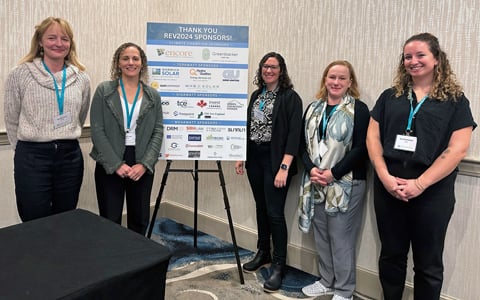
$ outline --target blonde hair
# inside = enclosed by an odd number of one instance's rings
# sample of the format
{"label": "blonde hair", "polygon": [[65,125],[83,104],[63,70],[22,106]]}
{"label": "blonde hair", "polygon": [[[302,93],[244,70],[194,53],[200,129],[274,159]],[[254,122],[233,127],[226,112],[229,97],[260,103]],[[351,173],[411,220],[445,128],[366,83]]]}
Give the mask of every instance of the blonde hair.
{"label": "blonde hair", "polygon": [[328,94],[327,89],[325,85],[326,80],[329,70],[334,66],[339,65],[344,66],[348,68],[350,74],[351,86],[347,89],[347,93],[356,99],[359,99],[360,95],[357,79],[352,64],[345,60],[337,60],[330,63],[325,69],[323,73],[319,91],[315,94],[316,99],[320,99],[327,100]]}
{"label": "blonde hair", "polygon": [[68,63],[77,67],[81,71],[85,71],[86,67],[80,62],[77,56],[76,49],[76,44],[73,37],[73,32],[68,22],[62,18],[48,17],[39,24],[35,26],[35,31],[31,41],[31,45],[29,53],[24,57],[20,60],[19,64],[27,62],[32,62],[36,58],[43,58],[43,50],[40,44],[42,38],[47,29],[53,24],[55,23],[59,24],[63,31],[66,33],[70,40],[70,50],[68,54],[65,59]]}
{"label": "blonde hair", "polygon": [[[446,54],[440,47],[438,39],[433,35],[429,33],[421,33],[412,36],[405,42],[403,48],[409,43],[415,41],[420,41],[426,43],[428,46],[430,51],[438,62],[438,63],[434,68],[432,86],[429,93],[429,97],[442,101],[446,101],[450,97],[456,98],[463,94],[463,88],[457,81],[456,76],[452,70]],[[400,60],[395,77],[393,81],[393,87],[396,91],[396,97],[400,96],[413,87],[413,81],[411,76],[406,70],[404,63],[404,58],[403,53],[400,56]]]}

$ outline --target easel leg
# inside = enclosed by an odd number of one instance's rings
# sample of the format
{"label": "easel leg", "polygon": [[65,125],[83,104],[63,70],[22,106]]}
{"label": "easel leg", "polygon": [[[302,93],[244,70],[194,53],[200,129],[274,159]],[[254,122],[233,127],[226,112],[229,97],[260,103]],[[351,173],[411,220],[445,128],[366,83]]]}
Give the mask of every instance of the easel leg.
{"label": "easel leg", "polygon": [[194,167],[193,179],[194,181],[194,248],[197,248],[197,241],[198,229],[197,225],[198,221],[198,179],[199,181],[198,173],[198,169],[199,163],[198,165],[198,160],[195,160]]}
{"label": "easel leg", "polygon": [[171,160],[167,160],[167,164],[163,175],[161,183],[161,187],[155,203],[154,211],[151,218],[147,235],[148,238],[151,238],[151,236],[153,228],[156,218],[161,200],[166,183],[168,175],[172,161]]}
{"label": "easel leg", "polygon": [[194,188],[194,247],[197,248],[197,225],[198,203],[198,172],[218,172],[223,194],[225,207],[227,214],[232,241],[234,248],[235,256],[241,284],[244,284],[244,278],[240,261],[235,235],[233,223],[231,215],[228,197],[226,190],[223,172],[221,165],[221,161],[217,161],[218,170],[198,170],[198,160],[195,161],[195,167],[193,171],[188,169],[171,169],[172,160],[167,160],[167,164],[163,175],[160,190],[157,197],[153,214],[149,226],[147,237],[151,239],[151,236],[161,200],[169,172],[188,172],[192,173],[195,187]]}
{"label": "easel leg", "polygon": [[221,165],[221,161],[217,161],[217,164],[219,173],[219,177],[222,189],[224,199],[225,209],[226,210],[231,234],[232,242],[233,243],[236,260],[238,270],[241,284],[244,284],[244,278],[243,274],[237,245],[235,235],[230,209],[228,197],[226,190],[225,182],[223,172]]}

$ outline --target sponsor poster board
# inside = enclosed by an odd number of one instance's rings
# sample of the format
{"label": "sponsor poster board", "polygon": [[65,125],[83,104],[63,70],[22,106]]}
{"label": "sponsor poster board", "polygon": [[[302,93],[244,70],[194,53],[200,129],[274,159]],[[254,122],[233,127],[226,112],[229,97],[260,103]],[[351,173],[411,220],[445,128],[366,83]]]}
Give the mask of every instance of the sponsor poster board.
{"label": "sponsor poster board", "polygon": [[248,100],[248,26],[233,26],[161,23],[147,23],[147,41],[146,52],[149,69],[149,84],[161,94],[164,123],[164,139],[160,155],[160,159],[177,160],[246,160],[246,116]]}

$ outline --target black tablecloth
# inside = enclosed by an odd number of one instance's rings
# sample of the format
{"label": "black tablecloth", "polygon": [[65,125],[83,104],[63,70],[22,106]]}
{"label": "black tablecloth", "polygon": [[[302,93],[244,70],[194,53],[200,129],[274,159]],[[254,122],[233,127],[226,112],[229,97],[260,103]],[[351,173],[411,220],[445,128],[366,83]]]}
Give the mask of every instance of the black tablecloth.
{"label": "black tablecloth", "polygon": [[29,299],[164,299],[165,282],[170,254],[167,248],[140,235],[85,210],[79,209],[72,211],[0,229],[0,299],[11,299],[16,300]]}

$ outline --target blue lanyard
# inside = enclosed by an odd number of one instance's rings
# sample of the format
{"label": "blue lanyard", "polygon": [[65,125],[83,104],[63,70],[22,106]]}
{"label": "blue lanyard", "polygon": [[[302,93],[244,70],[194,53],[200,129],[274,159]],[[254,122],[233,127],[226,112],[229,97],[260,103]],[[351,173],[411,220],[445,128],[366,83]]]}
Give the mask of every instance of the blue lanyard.
{"label": "blue lanyard", "polygon": [[61,94],[58,88],[58,85],[54,76],[43,60],[42,59],[42,64],[53,79],[54,86],[56,94],[59,111],[60,115],[64,114],[63,113],[64,107],[64,99],[66,80],[66,68],[65,63],[63,67],[62,84],[62,89]]}
{"label": "blue lanyard", "polygon": [[334,106],[327,117],[326,112],[327,109],[326,109],[328,105],[326,103],[325,109],[322,116],[322,140],[325,140],[326,136],[326,130],[328,122],[331,117],[336,110],[338,105],[338,104]]}
{"label": "blue lanyard", "polygon": [[125,91],[124,85],[122,79],[120,78],[119,80],[123,95],[125,106],[126,113],[127,119],[127,129],[130,129],[130,126],[133,114],[137,101],[140,90],[140,83],[138,83],[138,87],[136,93],[131,109],[130,111],[128,108],[128,102]]}
{"label": "blue lanyard", "polygon": [[[264,98],[260,97],[259,106],[259,110],[263,111],[264,105],[265,107],[265,102]],[[266,94],[266,88],[264,87],[262,91],[261,96],[265,96]]]}
{"label": "blue lanyard", "polygon": [[408,96],[409,101],[410,99],[410,110],[407,127],[406,130],[407,133],[411,132],[411,127],[413,119],[416,114],[424,102],[428,97],[428,94],[424,96],[420,102],[416,105],[415,109],[413,109],[413,103],[412,90],[410,90]]}
{"label": "blue lanyard", "polygon": [[[259,110],[263,111],[263,109],[265,105],[265,99],[260,97],[259,104]],[[267,92],[266,87],[263,87],[263,89],[261,95],[265,97],[265,96]],[[276,88],[272,90],[272,94],[273,92],[274,94],[277,89],[277,86]]]}

